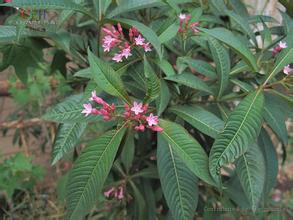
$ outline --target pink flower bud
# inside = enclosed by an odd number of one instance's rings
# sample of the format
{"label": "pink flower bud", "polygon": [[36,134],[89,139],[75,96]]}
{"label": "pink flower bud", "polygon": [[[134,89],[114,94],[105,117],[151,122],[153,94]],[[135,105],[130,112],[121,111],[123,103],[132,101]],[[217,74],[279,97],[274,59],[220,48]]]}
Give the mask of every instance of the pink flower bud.
{"label": "pink flower bud", "polygon": [[119,189],[117,190],[118,192],[117,198],[120,200],[122,200],[124,197],[124,188],[121,186],[117,188]]}
{"label": "pink flower bud", "polygon": [[162,132],[163,130],[164,129],[158,126],[150,126],[152,127],[148,127],[152,130],[158,132]]}
{"label": "pink flower bud", "polygon": [[140,126],[135,126],[135,130],[138,131],[142,131],[142,133],[145,129],[145,126],[142,124],[138,125]]}
{"label": "pink flower bud", "polygon": [[111,188],[107,191],[104,192],[104,196],[107,198],[109,198],[114,191],[115,190],[113,186],[112,188]]}

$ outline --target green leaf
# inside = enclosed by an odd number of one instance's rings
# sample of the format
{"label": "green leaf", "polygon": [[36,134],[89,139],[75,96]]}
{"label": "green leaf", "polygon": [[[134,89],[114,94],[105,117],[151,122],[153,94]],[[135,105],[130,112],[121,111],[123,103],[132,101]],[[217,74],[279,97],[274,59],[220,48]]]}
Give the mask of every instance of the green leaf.
{"label": "green leaf", "polygon": [[144,99],[144,101],[145,103],[150,102],[154,100],[160,95],[161,85],[160,81],[156,74],[154,72],[152,68],[148,62],[146,58],[144,58],[144,69],[146,80],[146,87],[147,91],[146,96]]}
{"label": "green leaf", "polygon": [[208,169],[208,157],[206,153],[200,145],[183,127],[176,123],[171,122],[160,119],[160,126],[164,129],[162,135],[165,139],[172,147],[172,148],[182,160],[191,171],[198,177],[211,185],[215,184],[210,175]]}
{"label": "green leaf", "polygon": [[90,68],[87,68],[80,70],[74,74],[74,77],[79,77],[84,78],[91,79],[92,77],[91,69]]}
{"label": "green leaf", "polygon": [[123,147],[123,149],[121,153],[121,160],[125,167],[127,172],[129,171],[132,165],[134,157],[135,151],[135,144],[134,133],[130,131],[129,132],[126,139],[125,143]]}
{"label": "green leaf", "polygon": [[247,17],[242,17],[239,15],[231,11],[227,10],[226,12],[227,14],[230,18],[232,20],[238,25],[239,25],[243,32],[247,34],[254,43],[256,46],[257,44],[256,38],[251,28],[250,27],[249,23],[247,19]]}
{"label": "green leaf", "polygon": [[229,116],[223,131],[218,135],[212,147],[210,154],[209,162],[210,172],[215,181],[219,181],[219,172],[221,167],[226,164],[235,162],[234,161],[246,152],[250,144],[255,140],[259,133],[262,123],[262,114],[264,98],[261,89],[251,93],[241,101],[241,102]]}
{"label": "green leaf", "polygon": [[145,219],[146,213],[146,202],[142,194],[138,188],[132,180],[129,181],[131,187],[133,190],[135,202],[134,203],[134,210],[135,216],[134,214],[134,219]]}
{"label": "green leaf", "polygon": [[80,122],[96,120],[97,120],[101,118],[98,116],[90,116],[86,117],[81,113],[83,109],[82,102],[82,95],[74,95],[64,100],[64,101],[49,109],[42,117],[44,120],[53,121],[60,123],[67,123]]}
{"label": "green leaf", "polygon": [[122,127],[117,130],[113,130],[109,131],[101,136],[96,140],[89,144],[82,153],[75,163],[73,168],[70,173],[69,180],[67,187],[67,212],[66,219],[71,219],[73,220],[80,219],[87,214],[87,213],[95,203],[111,168],[115,158],[117,151],[126,129],[124,124]]}
{"label": "green leaf", "polygon": [[119,76],[113,69],[109,64],[96,57],[93,53],[88,50],[88,57],[93,78],[99,87],[111,95],[120,97],[124,101],[128,103],[130,103],[130,101],[127,93],[125,89],[122,81]]}
{"label": "green leaf", "polygon": [[160,33],[159,39],[162,44],[169,41],[170,40],[176,36],[178,32],[179,26],[175,21],[174,23],[172,23],[161,35]]}
{"label": "green leaf", "polygon": [[112,1],[113,0],[102,0],[104,1],[98,0],[93,0],[93,2],[95,9],[96,14],[98,17],[100,21],[102,17],[106,12]]}
{"label": "green leaf", "polygon": [[166,60],[163,59],[156,62],[156,63],[159,67],[165,74],[167,76],[169,76],[176,75],[176,74],[171,64]]}
{"label": "green leaf", "polygon": [[162,78],[161,81],[161,89],[159,97],[157,100],[156,107],[157,105],[157,113],[159,116],[164,112],[168,105],[171,98],[171,96],[168,85],[167,84]]}
{"label": "green leaf", "polygon": [[69,0],[41,0],[43,1],[37,0],[14,0],[10,2],[5,4],[0,4],[0,6],[6,6],[17,7],[31,10],[38,9],[61,9],[74,10],[82,12],[85,12],[85,9],[79,4],[77,4]]}
{"label": "green leaf", "polygon": [[160,0],[143,0],[145,1],[137,0],[121,0],[120,2],[119,0],[117,7],[112,10],[107,16],[107,18],[111,18],[120,14],[132,11],[148,8],[160,6],[164,6],[165,4]]}
{"label": "green leaf", "polygon": [[209,39],[208,37],[209,48],[210,48],[213,59],[215,62],[218,76],[219,86],[218,97],[221,97],[227,87],[229,81],[230,65],[230,60],[228,51],[214,38],[210,37]]}
{"label": "green leaf", "polygon": [[35,69],[39,68],[39,62],[43,62],[43,54],[42,50],[48,46],[47,43],[42,40],[28,38],[21,41],[21,45],[15,44],[10,44],[1,46],[0,50],[3,55],[3,59],[0,65],[0,71],[5,69],[11,65],[15,67],[15,73],[20,80],[25,84],[27,83],[29,71],[30,68]]}
{"label": "green leaf", "polygon": [[251,205],[252,211],[255,212],[257,208],[261,198],[263,190],[265,178],[265,168],[264,159],[261,151],[256,144],[252,144],[248,149],[246,153],[245,153],[237,160],[236,165],[236,171],[243,189]]}
{"label": "green leaf", "polygon": [[14,26],[10,26],[0,25],[0,41],[1,43],[10,42],[16,39],[16,35],[17,35],[16,31],[16,27]]}
{"label": "green leaf", "polygon": [[264,194],[264,198],[268,197],[270,192],[275,185],[276,185],[278,172],[279,171],[278,158],[276,150],[272,142],[270,137],[264,129],[262,129],[260,133],[260,135],[258,139],[258,143],[260,147],[261,151],[264,156],[265,164],[265,172],[266,176],[265,177]]}
{"label": "green leaf", "polygon": [[249,14],[245,5],[241,0],[229,0],[229,4],[230,3],[232,7],[235,12],[236,13],[243,17],[249,17]]}
{"label": "green leaf", "polygon": [[[192,68],[196,69],[194,70],[196,71],[207,77],[211,79],[217,79],[217,75],[214,67],[209,64],[208,62],[201,60],[196,60],[189,57],[179,57],[177,60],[178,63],[182,63],[187,64]],[[180,71],[179,72],[180,74]]]}
{"label": "green leaf", "polygon": [[56,164],[61,158],[72,150],[78,142],[85,129],[87,125],[87,123],[66,123],[60,125],[57,132],[57,136],[55,137],[55,141],[53,146],[52,165]]}
{"label": "green leaf", "polygon": [[229,47],[235,51],[240,57],[244,59],[247,64],[251,66],[252,70],[257,71],[258,71],[258,68],[255,56],[252,53],[246,45],[241,41],[230,31],[224,28],[219,28],[209,29],[199,28],[200,30],[201,31],[211,36],[224,43]]}
{"label": "green leaf", "polygon": [[136,27],[139,31],[152,45],[156,50],[161,60],[162,57],[161,44],[161,43],[158,37],[154,31],[150,28],[143,24],[137,21],[131,20],[130,19],[118,18],[120,19],[116,21],[135,27]]}
{"label": "green leaf", "polygon": [[283,144],[287,145],[288,143],[288,134],[286,126],[286,111],[280,111],[280,109],[287,108],[287,105],[283,105],[283,104],[279,99],[274,96],[267,93],[265,94],[264,117],[265,120],[272,129],[277,135],[283,143]]}
{"label": "green leaf", "polygon": [[157,161],[158,169],[163,192],[170,210],[174,218],[174,219],[178,219],[187,220],[193,219],[197,205],[198,200],[198,196],[197,177],[186,166],[170,145],[165,141],[161,135],[158,135],[158,140]]}
{"label": "green leaf", "polygon": [[189,73],[184,73],[180,74],[177,74],[173,76],[169,76],[164,78],[167,80],[172,81],[186,86],[197,90],[206,92],[210,94],[213,94],[213,92],[207,84],[194,75]]}
{"label": "green leaf", "polygon": [[169,110],[177,115],[183,119],[197,129],[203,133],[211,137],[216,138],[217,135],[223,130],[224,126],[224,122],[215,115],[204,109],[198,106],[176,106],[168,109]]}

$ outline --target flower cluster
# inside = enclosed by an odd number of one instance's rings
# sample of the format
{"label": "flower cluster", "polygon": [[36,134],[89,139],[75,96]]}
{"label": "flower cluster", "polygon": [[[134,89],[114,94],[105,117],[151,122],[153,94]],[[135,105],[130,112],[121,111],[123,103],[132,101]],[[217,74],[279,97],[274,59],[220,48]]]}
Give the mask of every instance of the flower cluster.
{"label": "flower cluster", "polygon": [[116,107],[114,103],[111,104],[113,105],[110,105],[101,98],[96,95],[96,91],[93,91],[91,96],[90,101],[93,101],[98,104],[102,106],[100,109],[94,108],[93,107],[91,103],[83,104],[84,108],[82,112],[83,113],[87,116],[91,114],[94,115],[102,115],[104,120],[107,121],[111,120],[111,119],[114,114]]}
{"label": "flower cluster", "polygon": [[146,113],[148,109],[148,105],[146,104],[134,102],[132,107],[131,107],[127,104],[125,104],[125,108],[124,117],[127,120],[134,122],[134,129],[138,131],[145,131],[145,128],[148,128],[154,131],[158,132],[162,132],[163,130],[162,128],[158,126],[159,121],[158,116],[153,115],[153,113],[151,113],[147,117]]}
{"label": "flower cluster", "polygon": [[283,73],[287,75],[292,72],[293,72],[293,69],[289,67],[291,66],[290,65],[286,65],[283,69]]}
{"label": "flower cluster", "polygon": [[117,30],[112,24],[111,28],[105,27],[101,28],[105,34],[104,38],[102,40],[103,44],[102,45],[104,52],[109,52],[114,48],[118,48],[118,52],[114,54],[112,60],[116,62],[122,62],[123,58],[127,58],[133,54],[131,52],[133,47],[139,47],[143,48],[145,52],[148,52],[152,50],[151,47],[150,43],[145,40],[138,30],[134,27],[130,28],[128,32],[129,40],[129,41],[125,38],[122,27],[121,26],[119,22],[117,25]]}
{"label": "flower cluster", "polygon": [[120,186],[116,188],[113,187],[108,190],[104,192],[104,196],[107,198],[115,198],[119,200],[122,200],[124,197],[124,190],[123,186]]}
{"label": "flower cluster", "polygon": [[179,16],[180,22],[180,26],[178,32],[181,33],[187,33],[189,29],[190,28],[193,33],[197,33],[200,31],[197,29],[200,23],[198,22],[194,22],[190,24],[188,23],[190,23],[191,15],[185,14],[180,14]]}
{"label": "flower cluster", "polygon": [[[122,117],[125,121],[129,121],[135,130],[143,132],[147,128],[157,132],[161,132],[164,130],[158,126],[159,121],[158,116],[156,116],[151,112],[148,116],[147,113],[149,106],[146,104],[134,102],[132,106],[130,106],[126,103],[124,106],[125,110]],[[118,117],[119,115],[115,113],[116,106],[113,103],[110,105],[101,98],[96,95],[96,91],[93,91],[90,99],[89,100],[94,102],[101,106],[99,109],[93,107],[91,103],[83,104],[84,108],[81,113],[85,113],[85,116],[92,115],[102,115],[104,120],[108,121],[117,116]]]}
{"label": "flower cluster", "polygon": [[278,46],[274,47],[272,52],[273,56],[275,56],[280,52],[282,51],[280,50],[287,48],[287,43],[285,42],[280,41],[277,45]]}

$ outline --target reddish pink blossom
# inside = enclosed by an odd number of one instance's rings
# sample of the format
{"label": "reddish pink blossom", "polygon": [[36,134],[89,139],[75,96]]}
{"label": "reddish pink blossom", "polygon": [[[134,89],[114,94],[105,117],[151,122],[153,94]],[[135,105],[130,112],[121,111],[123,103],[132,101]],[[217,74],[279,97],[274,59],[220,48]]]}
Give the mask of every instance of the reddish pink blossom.
{"label": "reddish pink blossom", "polygon": [[157,125],[158,123],[158,116],[154,116],[152,112],[147,118],[146,116],[146,120],[149,126]]}
{"label": "reddish pink blossom", "polygon": [[190,27],[193,33],[197,33],[200,31],[197,29],[200,23],[199,22],[195,22],[191,24]]}
{"label": "reddish pink blossom", "polygon": [[137,126],[135,126],[135,130],[140,131],[142,131],[142,133],[145,129],[145,125],[141,124]]}
{"label": "reddish pink blossom", "polygon": [[180,13],[178,17],[179,17],[180,21],[184,21],[186,18],[186,14],[184,14]]}
{"label": "reddish pink blossom", "polygon": [[123,30],[120,23],[117,24],[117,25],[119,33],[121,34],[119,35],[123,35]]}
{"label": "reddish pink blossom", "polygon": [[90,115],[92,112],[92,106],[89,102],[88,104],[84,104],[83,106],[84,108],[82,112],[80,113],[84,113],[86,117],[87,116]]}
{"label": "reddish pink blossom", "polygon": [[279,48],[283,49],[287,48],[287,43],[285,42],[280,41],[278,44]]}
{"label": "reddish pink blossom", "polygon": [[158,126],[150,126],[152,127],[148,127],[152,130],[158,132],[162,132],[163,130],[164,129]]}
{"label": "reddish pink blossom", "polygon": [[126,41],[124,49],[121,51],[122,58],[124,56],[125,58],[129,58],[127,57],[132,56],[131,51],[131,49],[128,43]]}
{"label": "reddish pink blossom", "polygon": [[104,52],[108,52],[120,42],[120,40],[111,36],[112,35],[107,35],[103,38],[103,42],[102,47],[104,48]]}
{"label": "reddish pink blossom", "polygon": [[283,51],[281,50],[287,48],[287,43],[285,42],[280,41],[277,45],[278,46],[274,47],[272,52],[273,56],[276,56],[279,52]]}
{"label": "reddish pink blossom", "polygon": [[92,91],[91,95],[92,95],[90,99],[90,101],[95,101],[97,104],[101,104],[102,105],[106,103],[104,100],[96,95],[96,91],[94,91],[96,90]]}
{"label": "reddish pink blossom", "polygon": [[115,189],[113,186],[112,188],[111,188],[107,191],[104,192],[104,196],[107,198],[108,198],[114,193]]}
{"label": "reddish pink blossom", "polygon": [[135,38],[135,44],[139,46],[143,46],[145,43],[144,44],[145,39],[140,35],[139,36]]}
{"label": "reddish pink blossom", "polygon": [[293,71],[292,67],[291,69],[290,66],[291,65],[286,65],[283,70],[283,73],[287,75],[291,72]]}
{"label": "reddish pink blossom", "polygon": [[134,102],[133,104],[133,108],[132,106],[131,111],[132,111],[136,114],[134,115],[137,115],[144,112],[143,105],[144,104],[140,103]]}
{"label": "reddish pink blossom", "polygon": [[145,52],[148,52],[152,51],[151,46],[150,48],[150,43],[148,42],[149,43],[145,43],[143,46]]}
{"label": "reddish pink blossom", "polygon": [[113,61],[118,62],[122,62],[123,55],[119,53],[116,53],[112,59]]}
{"label": "reddish pink blossom", "polygon": [[121,185],[120,188],[119,186],[117,191],[118,191],[117,197],[116,198],[120,200],[122,200],[124,197],[124,189]]}

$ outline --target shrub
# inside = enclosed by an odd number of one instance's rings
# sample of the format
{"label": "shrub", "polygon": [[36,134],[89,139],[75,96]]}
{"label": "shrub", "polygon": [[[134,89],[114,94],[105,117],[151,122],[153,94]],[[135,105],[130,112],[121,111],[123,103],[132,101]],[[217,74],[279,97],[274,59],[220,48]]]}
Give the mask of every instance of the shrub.
{"label": "shrub", "polygon": [[[47,31],[33,30],[23,25],[14,26],[10,25],[0,27],[0,41],[8,43],[1,48],[6,64],[13,64],[20,81],[27,82],[27,75],[32,74],[36,64],[45,62],[39,54],[46,45],[35,43],[36,39],[45,39],[54,52],[53,62],[67,63],[67,57],[77,68],[67,72],[58,65],[54,69],[49,64],[48,74],[62,73],[65,78],[73,80],[84,89],[82,93],[75,93],[46,112],[42,119],[59,123],[58,131],[55,139],[52,159],[53,165],[70,152],[80,143],[87,143],[76,160],[68,178],[67,191],[67,219],[79,219],[88,214],[95,204],[96,208],[91,215],[119,218],[140,219],[161,217],[179,219],[193,219],[195,215],[212,219],[216,208],[228,211],[229,215],[241,215],[244,211],[256,216],[265,214],[257,209],[267,207],[270,193],[275,184],[278,171],[278,157],[270,136],[274,133],[282,143],[284,156],[288,138],[285,121],[292,113],[292,97],[288,93],[292,86],[293,36],[293,20],[283,12],[283,25],[277,25],[274,18],[262,15],[250,16],[241,1],[179,1],[175,0],[117,1],[67,1],[63,0],[37,1],[15,0],[5,5],[18,9],[42,9],[59,11],[57,18],[42,26]],[[24,19],[28,21],[32,17],[23,18],[24,13],[19,15],[11,15],[6,24]],[[56,21],[55,32],[50,32],[52,21]],[[93,137],[91,141],[81,137]]]}

